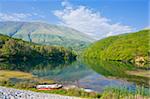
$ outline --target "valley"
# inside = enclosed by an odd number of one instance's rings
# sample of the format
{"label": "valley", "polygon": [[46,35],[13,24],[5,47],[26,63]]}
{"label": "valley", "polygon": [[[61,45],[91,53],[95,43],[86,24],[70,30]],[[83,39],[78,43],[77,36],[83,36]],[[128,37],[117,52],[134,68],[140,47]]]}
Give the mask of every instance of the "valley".
{"label": "valley", "polygon": [[149,0],[0,0],[0,99],[150,99],[150,33]]}
{"label": "valley", "polygon": [[[81,35],[73,35],[77,31],[69,29],[67,32],[67,28],[42,23],[16,22],[5,22],[7,23],[0,22],[0,33],[1,31],[0,38],[0,86],[10,87],[33,91],[37,92],[66,95],[87,98],[91,98],[110,97],[112,92],[110,91],[117,90],[112,94],[116,95],[113,97],[127,97],[123,95],[126,94],[130,97],[134,97],[138,94],[138,97],[143,97],[147,98],[149,96],[147,92],[149,88],[149,70],[148,41],[147,35],[148,37],[149,30],[142,30],[138,32],[113,36],[99,40],[100,41],[94,41],[87,36]],[[46,84],[61,84],[65,87],[57,90],[47,91],[40,91],[36,89],[35,85]],[[75,86],[75,88],[64,89],[66,86]],[[92,92],[87,92],[88,89]],[[31,31],[32,28],[35,31]],[[121,91],[123,94],[119,94]],[[132,92],[129,90],[134,90]],[[72,37],[68,36],[71,35]]]}

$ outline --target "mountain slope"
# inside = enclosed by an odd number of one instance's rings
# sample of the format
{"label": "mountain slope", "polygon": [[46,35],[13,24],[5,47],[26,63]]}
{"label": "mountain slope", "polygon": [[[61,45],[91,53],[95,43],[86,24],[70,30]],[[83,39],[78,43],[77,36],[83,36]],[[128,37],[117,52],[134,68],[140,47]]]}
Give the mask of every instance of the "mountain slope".
{"label": "mountain slope", "polygon": [[67,49],[63,47],[53,46],[39,45],[29,42],[24,41],[20,39],[16,39],[0,34],[0,61],[3,60],[15,60],[19,61],[19,60],[23,61],[40,60],[49,60],[66,61],[70,61],[75,60],[76,56],[75,53],[70,50]]}
{"label": "mountain slope", "polygon": [[149,47],[148,42],[149,44],[149,36],[150,30],[144,30],[137,32],[128,34],[124,34],[116,36],[112,36],[107,38],[105,38],[96,42],[89,47],[84,53],[84,57],[92,58],[96,58],[104,60],[114,60],[129,61],[133,62],[134,61],[147,61],[148,59]]}
{"label": "mountain slope", "polygon": [[52,25],[44,23],[36,22],[15,22],[7,21],[5,22],[0,22],[0,33],[2,33],[9,36],[22,39],[26,41],[30,41],[41,44],[48,45],[60,45],[65,47],[74,48],[76,50],[82,49],[90,43],[93,39],[85,34],[73,29],[66,27],[62,26]]}

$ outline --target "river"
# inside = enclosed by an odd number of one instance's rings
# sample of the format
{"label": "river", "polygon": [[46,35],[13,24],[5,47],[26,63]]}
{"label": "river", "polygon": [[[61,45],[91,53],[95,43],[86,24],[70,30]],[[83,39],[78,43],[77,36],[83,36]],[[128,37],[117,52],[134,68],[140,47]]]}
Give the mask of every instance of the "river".
{"label": "river", "polygon": [[148,77],[133,75],[132,74],[127,72],[138,70],[141,69],[147,71],[145,68],[138,67],[130,64],[118,62],[114,62],[97,60],[92,60],[86,59],[88,60],[78,60],[74,62],[71,63],[67,62],[51,62],[47,61],[23,62],[16,62],[18,61],[12,62],[1,62],[0,65],[0,69],[2,70],[6,70],[21,71],[31,73],[37,77],[42,78],[50,79],[54,80],[59,83],[66,85],[75,85],[79,87],[94,90],[92,91],[102,92],[105,88],[110,87],[126,87],[129,89],[135,89],[136,87],[136,85],[141,85],[148,86]]}

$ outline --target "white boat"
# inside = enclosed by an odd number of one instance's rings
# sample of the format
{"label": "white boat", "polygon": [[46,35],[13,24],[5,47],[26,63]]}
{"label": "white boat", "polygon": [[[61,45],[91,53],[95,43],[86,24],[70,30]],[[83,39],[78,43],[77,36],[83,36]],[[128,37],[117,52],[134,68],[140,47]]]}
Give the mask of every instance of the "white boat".
{"label": "white boat", "polygon": [[35,87],[39,90],[49,90],[58,89],[64,87],[60,84],[53,84],[49,85],[38,85]]}
{"label": "white boat", "polygon": [[93,92],[94,92],[94,90],[85,88],[82,88],[80,89],[86,92],[90,92],[88,93]]}

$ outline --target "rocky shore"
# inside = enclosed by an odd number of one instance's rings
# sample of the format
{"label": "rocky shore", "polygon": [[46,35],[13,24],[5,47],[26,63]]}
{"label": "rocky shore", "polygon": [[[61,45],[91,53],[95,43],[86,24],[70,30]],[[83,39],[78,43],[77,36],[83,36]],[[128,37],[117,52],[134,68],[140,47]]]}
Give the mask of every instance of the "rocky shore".
{"label": "rocky shore", "polygon": [[53,94],[49,94],[43,93],[35,92],[24,90],[15,89],[11,88],[1,87],[0,85],[0,99],[82,99],[80,98],[68,96],[65,96]]}

